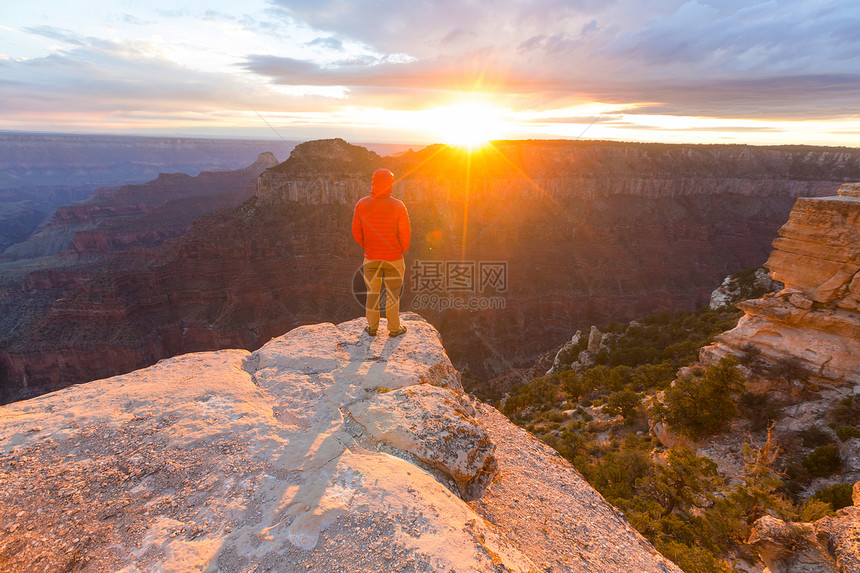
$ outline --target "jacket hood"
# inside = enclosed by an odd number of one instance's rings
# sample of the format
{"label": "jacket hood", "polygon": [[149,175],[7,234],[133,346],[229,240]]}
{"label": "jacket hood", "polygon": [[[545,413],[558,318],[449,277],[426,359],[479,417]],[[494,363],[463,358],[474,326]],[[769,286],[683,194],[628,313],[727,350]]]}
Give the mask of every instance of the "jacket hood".
{"label": "jacket hood", "polygon": [[389,169],[377,169],[372,176],[371,189],[371,196],[383,198],[391,196],[394,180],[394,175]]}

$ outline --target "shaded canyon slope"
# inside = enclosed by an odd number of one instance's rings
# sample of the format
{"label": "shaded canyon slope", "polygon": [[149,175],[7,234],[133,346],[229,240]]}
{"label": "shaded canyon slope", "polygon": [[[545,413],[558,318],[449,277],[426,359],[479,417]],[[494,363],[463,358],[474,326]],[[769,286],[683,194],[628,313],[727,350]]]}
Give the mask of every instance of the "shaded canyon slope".
{"label": "shaded canyon slope", "polygon": [[20,571],[219,571],[226,573],[255,570],[371,573],[379,571],[448,572],[681,573],[663,557],[556,452],[507,420],[499,411],[467,395],[435,329],[414,313],[402,317],[410,330],[401,338],[370,337],[363,333],[364,319],[302,326],[272,340],[257,351],[231,350],[183,355],[131,373],[0,407],[0,569]]}
{"label": "shaded canyon slope", "polygon": [[[439,145],[386,158],[340,140],[323,140],[298,145],[288,160],[260,176],[254,197],[237,208],[198,218],[189,233],[143,270],[110,273],[69,290],[47,312],[27,322],[0,352],[0,379],[7,399],[142,367],[169,355],[220,348],[256,348],[287,329],[324,320],[340,321],[364,314],[351,289],[362,254],[349,232],[354,202],[366,193],[371,172],[384,164],[397,174],[394,195],[406,201],[412,220],[413,238],[402,309],[418,311],[441,331],[454,363],[472,377],[486,377],[522,365],[587,325],[629,319],[648,313],[707,304],[710,293],[727,274],[764,263],[772,241],[798,197],[832,195],[842,182],[860,179],[860,150],[835,148],[665,145],[581,141],[511,141],[472,154]],[[452,290],[463,283],[437,284],[427,272],[464,262],[505,264],[507,284],[491,283],[481,292],[477,275],[473,293]]]}
{"label": "shaded canyon slope", "polygon": [[[197,217],[221,208],[235,207],[253,195],[256,178],[267,168],[277,164],[276,156],[266,151],[254,163],[242,169],[230,171],[202,172],[194,177],[182,173],[164,174],[145,184],[101,189],[87,201],[59,208],[46,224],[26,241],[10,248],[0,260],[0,348],[5,348],[10,338],[48,312],[54,302],[72,289],[110,273],[127,273],[144,268],[156,260],[164,243],[187,232]],[[107,375],[114,373],[108,361],[98,368]]]}

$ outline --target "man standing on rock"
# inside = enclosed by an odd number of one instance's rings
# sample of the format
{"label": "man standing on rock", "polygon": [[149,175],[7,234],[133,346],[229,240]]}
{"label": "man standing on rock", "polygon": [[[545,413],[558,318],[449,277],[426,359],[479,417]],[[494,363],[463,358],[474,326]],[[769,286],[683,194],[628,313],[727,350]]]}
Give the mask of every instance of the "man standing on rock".
{"label": "man standing on rock", "polygon": [[400,293],[405,273],[404,255],[410,246],[411,228],[408,213],[403,202],[391,197],[394,180],[394,174],[387,169],[377,169],[372,177],[370,196],[360,199],[355,206],[352,227],[353,237],[364,250],[363,275],[367,288],[366,314],[367,324],[365,330],[371,337],[377,334],[380,316],[379,304],[381,289],[384,284],[386,295],[386,306],[385,311],[390,337],[400,336],[406,332],[406,328],[400,325],[399,315]]}

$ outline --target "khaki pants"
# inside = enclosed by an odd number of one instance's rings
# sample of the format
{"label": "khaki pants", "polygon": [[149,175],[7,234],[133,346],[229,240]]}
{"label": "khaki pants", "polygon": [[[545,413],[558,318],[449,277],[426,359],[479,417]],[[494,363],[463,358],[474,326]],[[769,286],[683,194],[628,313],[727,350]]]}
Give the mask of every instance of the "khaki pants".
{"label": "khaki pants", "polygon": [[364,259],[363,268],[364,280],[367,286],[366,315],[368,325],[370,329],[375,330],[379,327],[380,311],[379,307],[381,290],[384,283],[386,298],[385,316],[387,320],[389,332],[397,332],[400,328],[399,314],[400,296],[400,290],[403,283],[405,272],[405,262],[402,258],[395,261],[373,260]]}

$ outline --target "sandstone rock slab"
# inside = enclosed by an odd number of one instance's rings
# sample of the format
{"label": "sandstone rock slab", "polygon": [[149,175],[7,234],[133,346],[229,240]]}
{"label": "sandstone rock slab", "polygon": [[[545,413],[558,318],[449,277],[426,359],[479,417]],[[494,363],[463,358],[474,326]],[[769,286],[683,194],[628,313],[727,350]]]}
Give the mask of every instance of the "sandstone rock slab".
{"label": "sandstone rock slab", "polygon": [[860,500],[860,481],[854,484],[854,506],[839,510],[835,516],[824,517],[813,523],[788,523],[770,516],[762,517],[755,523],[749,540],[767,566],[766,572],[775,573],[852,573],[860,571]]}
{"label": "sandstone rock slab", "polygon": [[496,473],[497,463],[493,454],[495,447],[484,430],[474,419],[474,409],[464,396],[447,389],[424,385],[418,385],[378,395],[370,400],[356,403],[348,407],[349,414],[376,439],[394,448],[413,454],[421,460],[440,469],[455,480],[465,500],[477,498]]}
{"label": "sandstone rock slab", "polygon": [[855,384],[860,382],[860,292],[860,200],[848,187],[836,197],[798,199],[787,222],[780,230],[780,237],[773,243],[775,248],[765,266],[771,270],[774,278],[784,283],[786,288],[777,294],[742,302],[737,305],[745,314],[734,329],[718,336],[713,345],[703,348],[699,359],[706,363],[712,363],[729,354],[743,356],[745,347],[751,344],[759,350],[761,358],[771,364],[796,360],[814,379],[840,384]]}

